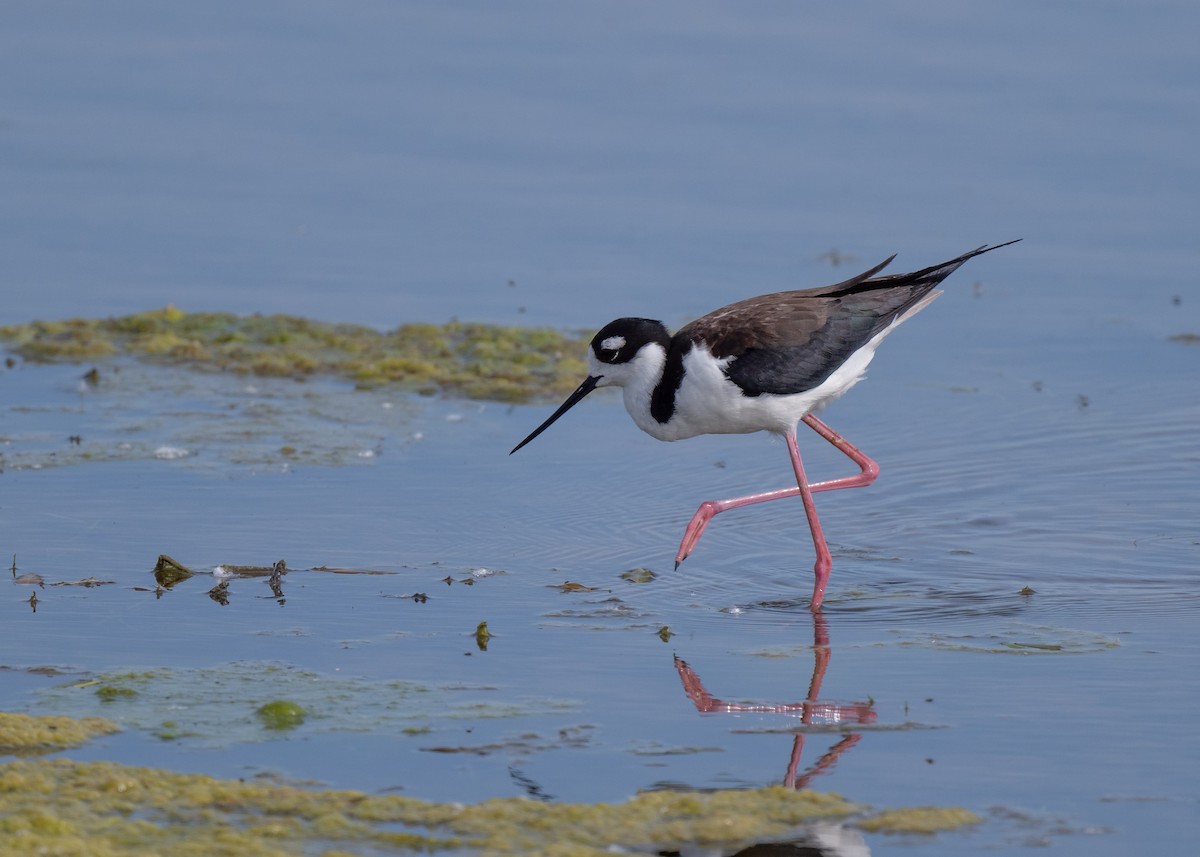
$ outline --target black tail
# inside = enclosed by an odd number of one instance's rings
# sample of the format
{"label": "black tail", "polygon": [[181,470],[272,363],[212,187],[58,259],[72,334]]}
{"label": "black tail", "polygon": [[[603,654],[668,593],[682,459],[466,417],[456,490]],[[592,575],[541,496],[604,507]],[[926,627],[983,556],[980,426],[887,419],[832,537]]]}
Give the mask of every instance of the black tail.
{"label": "black tail", "polygon": [[984,245],[951,260],[915,272],[889,275],[867,279],[891,262],[895,257],[891,257],[880,265],[861,275],[831,288],[826,294],[833,296],[841,296],[879,289],[893,288],[900,285],[911,286],[924,286],[926,291],[936,286],[967,261],[977,256],[1018,242],[1023,239],[1016,239],[997,245]]}
{"label": "black tail", "polygon": [[881,277],[871,282],[883,283],[889,280],[903,279],[912,284],[927,282],[932,286],[936,285],[946,278],[965,262],[975,257],[1018,242],[1023,239],[1015,239],[998,245],[984,245],[949,261],[908,274],[903,274]]}

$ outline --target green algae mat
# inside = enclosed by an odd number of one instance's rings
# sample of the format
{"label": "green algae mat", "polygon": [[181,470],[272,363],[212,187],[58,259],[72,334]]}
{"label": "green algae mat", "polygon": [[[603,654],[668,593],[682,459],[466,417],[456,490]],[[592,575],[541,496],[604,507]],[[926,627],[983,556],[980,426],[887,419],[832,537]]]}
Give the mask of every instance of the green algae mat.
{"label": "green algae mat", "polygon": [[524,402],[543,397],[556,397],[573,389],[585,370],[586,337],[547,329],[453,321],[445,324],[405,324],[387,332],[364,326],[314,321],[288,315],[239,316],[220,312],[189,312],[170,306],[162,309],[113,318],[43,321],[0,327],[0,343],[27,361],[77,363],[121,356],[215,371],[278,377],[325,375],[343,378],[363,387],[397,385],[420,392],[508,402]]}
{"label": "green algae mat", "polygon": [[[103,856],[157,853],[262,857],[320,853],[328,857],[365,850],[373,854],[438,853],[597,855],[613,853],[613,848],[657,853],[691,848],[726,854],[761,843],[796,841],[814,824],[849,823],[869,832],[928,834],[979,823],[976,815],[958,808],[917,807],[873,813],[834,794],[774,787],[706,792],[662,791],[641,793],[621,804],[542,803],[524,798],[491,799],[477,804],[439,803],[401,796],[312,788],[271,780],[237,781],[106,762],[81,762],[61,758],[19,759],[0,764],[0,853]],[[0,754],[31,755],[62,749],[119,729],[102,718],[37,717],[0,712]]]}
{"label": "green algae mat", "polygon": [[[99,856],[156,853],[183,855],[245,855],[344,854],[366,848],[371,853],[454,853],[592,855],[611,854],[614,847],[655,852],[697,848],[730,853],[759,843],[792,841],[814,822],[834,822],[863,813],[861,808],[836,795],[774,787],[742,791],[643,793],[624,803],[587,805],[544,803],[522,798],[495,799],[472,805],[442,804],[394,795],[377,796],[355,791],[308,789],[280,783],[232,781],[105,762],[81,763],[62,758],[0,764],[0,854],[28,853]],[[936,832],[975,823],[980,819],[965,810],[920,808],[908,811],[894,810],[860,819],[859,824],[873,832]]]}

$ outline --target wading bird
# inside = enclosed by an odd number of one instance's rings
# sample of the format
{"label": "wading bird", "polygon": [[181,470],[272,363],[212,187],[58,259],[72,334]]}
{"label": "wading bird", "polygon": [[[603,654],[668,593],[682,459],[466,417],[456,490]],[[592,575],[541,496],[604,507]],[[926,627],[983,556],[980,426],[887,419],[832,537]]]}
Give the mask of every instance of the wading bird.
{"label": "wading bird", "polygon": [[[894,257],[849,280],[827,287],[781,292],[747,299],[706,314],[671,335],[660,321],[641,318],[620,318],[604,326],[590,342],[587,377],[563,404],[509,453],[524,447],[597,387],[622,387],[625,407],[638,427],[658,440],[673,441],[705,434],[727,434],[769,431],[785,438],[797,486],[735,498],[702,503],[687,527],[676,558],[676,568],[691,554],[710,519],[724,510],[800,495],[816,552],[811,610],[819,610],[830,574],[831,558],[811,495],[817,492],[870,485],[879,473],[878,465],[813,414],[859,382],[883,338],[942,294],[935,288],[967,260],[1010,243],[981,247],[946,262],[911,273],[875,277]],[[858,465],[859,474],[815,483],[807,482],[795,434],[801,420]]]}

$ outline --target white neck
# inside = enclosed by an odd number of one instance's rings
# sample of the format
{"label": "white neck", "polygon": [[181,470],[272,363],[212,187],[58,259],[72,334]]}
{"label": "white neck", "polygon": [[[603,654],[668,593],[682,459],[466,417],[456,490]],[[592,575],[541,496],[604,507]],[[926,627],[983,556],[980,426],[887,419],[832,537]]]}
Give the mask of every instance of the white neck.
{"label": "white neck", "polygon": [[628,362],[617,366],[601,364],[597,361],[589,367],[592,373],[604,376],[599,386],[622,386],[624,405],[638,427],[652,436],[660,437],[664,428],[651,415],[651,397],[662,376],[666,360],[666,352],[662,345],[655,343],[648,343],[640,349],[636,356]]}

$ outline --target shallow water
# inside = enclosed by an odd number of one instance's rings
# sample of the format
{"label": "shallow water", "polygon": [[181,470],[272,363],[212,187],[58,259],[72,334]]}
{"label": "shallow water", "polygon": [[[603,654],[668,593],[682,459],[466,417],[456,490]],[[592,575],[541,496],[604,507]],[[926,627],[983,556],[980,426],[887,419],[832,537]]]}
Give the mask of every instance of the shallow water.
{"label": "shallow water", "polygon": [[[1190,674],[1197,658],[1197,531],[1181,472],[1195,465],[1190,438],[1200,407],[1162,393],[1160,418],[1121,419],[1122,408],[1064,402],[1020,384],[971,393],[875,379],[841,406],[842,426],[884,464],[874,488],[818,498],[836,562],[820,624],[806,610],[811,558],[798,508],[787,502],[718,517],[681,570],[670,570],[677,537],[699,498],[777,482],[788,472],[782,445],[761,435],[663,446],[637,435],[615,397],[600,397],[515,458],[504,454],[545,409],[408,399],[309,381],[303,399],[358,397],[344,429],[375,436],[359,466],[315,466],[233,454],[244,446],[219,433],[178,459],[141,458],[6,469],[4,551],[48,586],[11,586],[6,615],[5,707],[42,713],[105,714],[129,730],[71,753],[238,777],[266,771],[343,786],[463,801],[513,794],[568,801],[620,800],[639,788],[736,787],[795,781],[875,805],[960,804],[988,817],[981,829],[921,843],[922,850],[1013,849],[1044,842],[1063,852],[1117,853],[1150,836],[1181,848],[1196,820]],[[65,435],[112,418],[108,392],[74,389],[77,367],[18,367],[1,376]],[[290,569],[278,597],[263,576],[229,578],[224,607],[211,595],[216,565],[268,565],[284,557]],[[263,731],[252,710],[272,697],[298,700],[315,714],[292,733]],[[81,677],[154,669],[136,701],[101,702]],[[293,442],[317,451],[342,441],[318,415],[287,412]],[[893,425],[920,425],[920,441],[863,422],[870,394],[906,400]],[[156,595],[151,567],[162,552],[204,573]],[[180,406],[158,388],[128,414]],[[867,836],[878,853],[904,844],[893,837]],[[1134,430],[1157,438],[1147,448],[1121,442]],[[657,575],[643,584],[620,577],[639,566]],[[94,588],[52,586],[91,577],[112,583]],[[684,677],[713,697],[702,711]],[[48,664],[68,672],[52,678],[24,671]],[[493,634],[482,651],[474,633],[483,620]],[[9,441],[8,456],[36,440]],[[621,458],[593,453],[614,444]],[[563,592],[567,580],[593,589]]]}
{"label": "shallow water", "polygon": [[[896,271],[933,263],[990,240],[1026,239],[958,271],[943,297],[884,344],[868,379],[824,416],[883,466],[875,486],[817,497],[835,566],[820,623],[807,611],[812,556],[798,506],[784,502],[720,515],[681,570],[671,560],[697,502],[787,484],[785,447],[763,435],[660,444],[636,432],[616,397],[597,394],[516,457],[506,454],[552,407],[445,401],[324,381],[253,380],[108,361],[96,386],[80,380],[89,365],[0,367],[0,554],[46,584],[13,583],[3,603],[0,703],[6,710],[107,715],[129,728],[69,754],[237,777],[268,771],[339,786],[466,802],[502,794],[571,801],[621,800],[640,788],[808,785],[877,806],[962,804],[987,818],[981,827],[928,840],[866,835],[872,852],[1114,854],[1187,851],[1200,831],[1194,734],[1200,603],[1200,347],[1171,337],[1200,331],[1194,274],[1196,10],[1185,4],[1089,7],[1085,26],[1076,11],[1023,3],[967,13],[953,5],[807,10],[761,3],[751,15],[720,4],[600,6],[571,16],[531,3],[515,14],[378,4],[349,15],[319,5],[174,11],[123,3],[54,20],[41,4],[17,4],[0,35],[0,75],[16,84],[0,115],[2,322],[129,312],[173,302],[187,309],[286,312],[380,325],[454,317],[592,327],[627,312],[679,321],[748,294],[838,280],[900,249]],[[314,714],[290,733],[264,731],[252,709],[273,697],[300,698]],[[102,674],[151,670],[135,698],[102,703],[86,683]],[[213,577],[218,564],[268,566],[283,557],[291,570],[275,594],[264,577]],[[159,593],[150,570],[163,552],[203,573]],[[813,478],[845,473],[845,459],[801,436]],[[830,249],[857,259],[831,267]]]}

